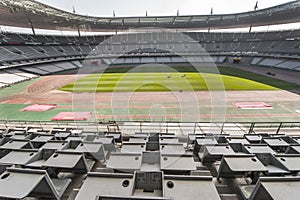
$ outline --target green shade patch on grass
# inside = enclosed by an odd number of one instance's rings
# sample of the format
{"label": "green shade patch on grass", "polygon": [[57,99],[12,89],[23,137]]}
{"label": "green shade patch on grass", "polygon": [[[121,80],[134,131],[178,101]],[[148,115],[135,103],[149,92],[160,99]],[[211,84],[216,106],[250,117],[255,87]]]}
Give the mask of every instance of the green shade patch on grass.
{"label": "green shade patch on grass", "polygon": [[27,87],[35,82],[37,82],[37,81],[42,79],[40,78],[36,78],[34,79],[33,79],[19,83],[11,85],[11,86],[4,88],[0,90],[0,98],[4,98],[9,96],[17,94],[25,90],[26,88]]}

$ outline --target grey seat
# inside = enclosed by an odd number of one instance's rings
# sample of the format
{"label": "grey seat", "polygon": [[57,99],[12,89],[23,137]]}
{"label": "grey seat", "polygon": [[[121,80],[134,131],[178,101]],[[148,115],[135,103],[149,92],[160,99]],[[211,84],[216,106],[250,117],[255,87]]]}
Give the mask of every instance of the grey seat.
{"label": "grey seat", "polygon": [[22,169],[13,168],[9,168],[1,175],[0,180],[1,187],[0,188],[0,197],[6,198],[21,199],[28,197],[32,197],[39,198],[43,197],[55,199],[60,199],[66,189],[72,180],[68,179],[59,179],[51,180],[46,171],[42,170]]}

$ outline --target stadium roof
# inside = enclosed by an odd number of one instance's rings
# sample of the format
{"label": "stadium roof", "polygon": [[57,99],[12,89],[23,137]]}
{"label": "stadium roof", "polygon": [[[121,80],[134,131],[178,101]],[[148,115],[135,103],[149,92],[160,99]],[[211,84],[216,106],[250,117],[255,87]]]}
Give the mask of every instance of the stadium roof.
{"label": "stadium roof", "polygon": [[260,26],[280,24],[300,22],[300,1],[295,1],[268,8],[255,11],[234,14],[214,15],[206,15],[162,16],[127,17],[93,17],[70,13],[44,4],[33,0],[0,0],[0,25],[28,28],[50,29],[53,30],[75,30],[79,28],[88,31],[122,30],[150,27],[160,28],[185,29],[205,29],[210,28],[214,29],[223,28],[240,28],[252,26]]}

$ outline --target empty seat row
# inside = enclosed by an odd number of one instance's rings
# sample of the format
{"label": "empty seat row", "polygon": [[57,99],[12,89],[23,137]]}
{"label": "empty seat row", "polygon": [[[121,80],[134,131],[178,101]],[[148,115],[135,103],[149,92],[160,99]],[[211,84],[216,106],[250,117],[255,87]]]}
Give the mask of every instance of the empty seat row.
{"label": "empty seat row", "polygon": [[[20,199],[24,198],[51,199],[139,199],[197,199],[201,198],[219,200],[232,199],[297,199],[298,192],[300,166],[299,137],[280,134],[248,134],[237,136],[225,134],[192,134],[184,136],[171,133],[142,132],[124,136],[119,130],[90,132],[74,128],[62,128],[45,129],[41,127],[17,127],[0,129],[0,198],[7,198]],[[18,185],[23,185],[17,194],[14,189]],[[280,185],[284,190],[282,196],[278,189]]]}

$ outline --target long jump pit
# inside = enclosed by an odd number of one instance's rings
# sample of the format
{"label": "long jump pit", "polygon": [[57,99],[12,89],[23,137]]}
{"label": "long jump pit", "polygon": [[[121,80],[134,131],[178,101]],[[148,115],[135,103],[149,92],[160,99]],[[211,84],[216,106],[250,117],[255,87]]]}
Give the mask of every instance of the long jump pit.
{"label": "long jump pit", "polygon": [[264,102],[237,102],[233,103],[234,106],[241,109],[272,109],[274,108],[270,105]]}
{"label": "long jump pit", "polygon": [[92,113],[90,112],[62,112],[52,118],[50,119],[53,121],[85,121],[91,118],[92,117]]}
{"label": "long jump pit", "polygon": [[56,108],[58,106],[55,104],[32,104],[34,105],[30,105],[20,110],[22,112],[26,112],[24,111],[31,112],[43,112],[51,110]]}

